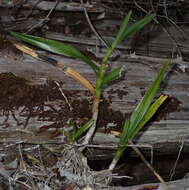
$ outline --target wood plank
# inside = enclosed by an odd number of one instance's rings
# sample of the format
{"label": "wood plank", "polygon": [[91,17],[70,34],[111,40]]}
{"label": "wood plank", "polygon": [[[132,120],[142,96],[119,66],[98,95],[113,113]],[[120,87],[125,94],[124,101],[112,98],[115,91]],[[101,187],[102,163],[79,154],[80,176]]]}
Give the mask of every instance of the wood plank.
{"label": "wood plank", "polygon": [[152,184],[145,184],[133,186],[127,187],[115,187],[101,188],[101,190],[137,190],[141,189],[156,188],[158,190],[167,190],[171,189],[172,190],[185,190],[189,188],[189,182],[188,178],[184,178],[184,179],[169,182],[165,183],[167,184],[169,189],[167,189],[167,187],[163,184],[154,183]]}
{"label": "wood plank", "polygon": [[[188,97],[189,80],[188,70],[182,72],[174,67],[170,73],[166,81],[166,85],[161,89],[161,93],[167,93],[170,97],[169,103],[162,110],[162,115],[158,115],[159,119],[150,125],[142,132],[141,131],[135,141],[138,144],[147,145],[141,148],[149,154],[152,148],[156,154],[167,154],[167,150],[171,154],[178,152],[181,142],[184,141],[184,152],[188,152],[189,126],[189,104],[187,103]],[[163,62],[143,61],[131,58],[127,59],[121,57],[120,60],[112,62],[114,68],[125,64],[125,73],[122,79],[106,87],[104,97],[106,101],[101,103],[104,111],[100,115],[99,121],[100,129],[104,127],[112,129],[115,128],[120,130],[122,124],[124,120],[132,111],[141,98],[144,92],[154,78]],[[13,51],[14,48],[8,52],[4,50],[0,52],[0,73],[11,72],[30,81],[27,84],[35,87],[48,85],[47,80],[55,80],[63,83],[63,91],[68,94],[68,98],[72,106],[76,100],[80,102],[78,105],[83,104],[82,102],[86,102],[89,107],[86,113],[84,112],[83,116],[75,114],[75,117],[82,117],[89,116],[91,101],[91,95],[77,82],[67,76],[59,70],[48,64],[17,52]],[[40,120],[38,115],[31,117],[27,124],[27,130],[32,132],[22,132],[27,121],[28,112],[23,112],[23,107],[19,107],[18,109],[14,109],[13,112],[9,112],[9,117],[6,122],[7,115],[1,112],[0,118],[0,122],[3,128],[8,124],[11,128],[5,129],[1,128],[0,133],[1,138],[0,143],[7,142],[7,143],[21,141],[25,143],[48,143],[57,144],[65,142],[62,136],[52,138],[51,134],[54,128],[48,130],[49,135],[42,133],[35,133],[43,126],[49,126],[56,122],[45,117]],[[99,149],[98,154],[96,151],[96,159],[99,155],[103,159],[112,157],[119,139],[119,138],[109,134],[97,133],[94,138],[94,144],[102,146],[93,150]],[[95,77],[93,71],[87,66],[79,61],[55,55],[50,56],[69,66],[74,68],[90,80],[94,84]],[[66,105],[63,96],[61,100],[55,98],[52,102],[44,101],[44,110],[50,111],[48,104],[53,104],[56,108],[58,112],[63,111],[60,105]],[[115,147],[110,147],[110,151],[105,151],[103,147],[111,146]],[[37,105],[32,107],[34,111],[38,109]],[[74,117],[67,114],[67,120]],[[72,93],[68,93],[71,89]],[[51,92],[49,95],[52,96]]]}

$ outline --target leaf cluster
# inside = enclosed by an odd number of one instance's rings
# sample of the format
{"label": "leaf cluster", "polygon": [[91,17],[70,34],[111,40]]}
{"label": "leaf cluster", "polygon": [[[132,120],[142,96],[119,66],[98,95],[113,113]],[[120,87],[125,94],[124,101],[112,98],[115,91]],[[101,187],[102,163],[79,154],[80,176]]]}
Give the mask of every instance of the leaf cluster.
{"label": "leaf cluster", "polygon": [[[61,42],[44,38],[20,33],[16,32],[10,32],[11,35],[18,39],[45,50],[55,53],[74,58],[81,60],[90,66],[96,75],[96,87],[94,88],[96,93],[95,95],[101,97],[104,85],[108,84],[121,76],[122,67],[117,68],[113,69],[109,72],[107,72],[106,67],[108,63],[109,58],[119,43],[135,33],[140,30],[154,19],[154,15],[147,16],[133,24],[129,26],[129,22],[132,14],[131,10],[124,19],[116,36],[114,40],[104,56],[99,66],[94,63],[91,59],[83,54],[77,49],[70,45],[65,44]],[[163,95],[154,101],[154,97],[155,97],[165,73],[170,65],[170,61],[167,61],[161,69],[156,78],[152,83],[142,99],[133,112],[130,118],[126,119],[124,124],[122,134],[121,132],[120,140],[117,151],[114,158],[115,160],[119,160],[125,149],[127,145],[152,117],[168,96]],[[93,125],[93,120],[89,120],[84,126],[82,126],[79,130],[72,134],[68,134],[63,132],[68,137],[71,142],[75,141]]]}

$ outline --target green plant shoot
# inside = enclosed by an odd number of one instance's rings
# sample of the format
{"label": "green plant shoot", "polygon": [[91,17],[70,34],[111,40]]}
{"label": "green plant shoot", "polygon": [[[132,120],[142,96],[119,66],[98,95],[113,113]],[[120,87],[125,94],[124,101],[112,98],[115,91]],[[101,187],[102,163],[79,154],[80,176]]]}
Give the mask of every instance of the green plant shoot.
{"label": "green plant shoot", "polygon": [[126,120],[124,126],[123,125],[123,130],[120,137],[120,141],[113,161],[109,168],[112,169],[116,166],[115,165],[122,155],[127,145],[135,136],[144,125],[150,120],[157,110],[167,98],[167,96],[161,95],[152,105],[152,102],[159,88],[160,84],[163,79],[164,75],[168,68],[171,63],[172,62],[168,60],[163,66],[158,74],[156,78],[152,83],[148,90],[146,92],[144,96],[139,103],[133,112],[130,118]]}
{"label": "green plant shoot", "polygon": [[[109,58],[116,47],[119,43],[135,33],[140,30],[146,25],[152,21],[154,17],[154,15],[147,16],[133,24],[132,23],[129,27],[128,24],[132,14],[131,10],[127,15],[123,21],[114,41],[108,49],[99,66],[98,66],[89,58],[81,53],[81,52],[72,46],[53,40],[51,40],[40,37],[14,32],[9,33],[18,39],[26,42],[35,46],[51,52],[79,59],[83,61],[91,67],[95,71],[96,77],[96,82],[93,105],[92,112],[92,117],[91,121],[88,125],[84,127],[85,130],[89,129],[82,144],[87,144],[90,140],[95,132],[96,124],[98,118],[99,106],[101,97],[103,93],[104,84],[105,85],[119,78],[121,75],[122,67],[113,69],[109,72],[107,72],[107,66]],[[70,139],[74,140],[80,136],[82,131],[82,130],[76,134]],[[139,120],[134,120],[134,116],[132,116],[131,121],[137,123],[135,122]]]}
{"label": "green plant shoot", "polygon": [[10,32],[10,34],[18,39],[23,41],[40,48],[48,51],[70,57],[77,58],[83,61],[87,64],[96,72],[98,71],[98,66],[91,61],[88,57],[84,55],[78,50],[74,47],[70,45],[66,44],[63,43],[58,41],[47,39],[40,37],[24,34],[23,34],[16,32]]}
{"label": "green plant shoot", "polygon": [[60,130],[61,133],[69,139],[67,140],[71,143],[74,143],[80,136],[88,130],[93,123],[93,121],[91,120],[89,121],[78,129],[78,130],[71,132],[67,132],[63,129]]}
{"label": "green plant shoot", "polygon": [[81,127],[75,132],[71,135],[70,139],[73,143],[74,142],[85,132],[92,126],[93,122],[91,119],[90,121],[89,121]]}
{"label": "green plant shoot", "polygon": [[108,50],[103,58],[103,59],[96,77],[96,93],[97,97],[100,97],[102,92],[101,93],[103,85],[120,77],[120,75],[122,68],[118,68],[109,73],[106,73],[106,65],[108,64],[108,60],[111,55],[116,47],[119,43],[135,33],[140,30],[147,24],[151,22],[155,16],[153,15],[147,16],[130,26],[128,26],[129,21],[132,14],[131,10],[127,15],[123,21],[119,30],[114,41],[112,43]]}

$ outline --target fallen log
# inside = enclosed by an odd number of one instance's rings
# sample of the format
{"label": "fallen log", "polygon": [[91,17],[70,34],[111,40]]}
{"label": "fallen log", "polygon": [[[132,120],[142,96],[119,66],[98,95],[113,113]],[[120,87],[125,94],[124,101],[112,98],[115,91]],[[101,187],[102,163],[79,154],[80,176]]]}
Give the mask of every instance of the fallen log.
{"label": "fallen log", "polygon": [[[59,70],[51,65],[22,54],[12,47],[8,51],[4,48],[1,52],[0,63],[0,68],[1,74],[10,72],[17,76],[7,78],[8,82],[6,86],[5,76],[1,75],[1,92],[5,91],[0,101],[2,106],[4,101],[10,96],[11,88],[14,92],[11,96],[14,103],[12,108],[6,108],[1,107],[0,121],[2,128],[0,132],[1,139],[1,143],[7,142],[8,143],[19,142],[35,144],[57,144],[64,142],[62,135],[52,138],[51,130],[67,126],[67,120],[76,118],[85,121],[90,118],[90,112],[92,96],[77,82],[67,76]],[[92,147],[96,154],[88,154],[89,159],[104,159],[111,158],[116,148],[119,138],[109,133],[113,130],[120,131],[124,121],[130,114],[143,95],[145,90],[148,86],[163,63],[158,61],[148,60],[138,60],[132,57],[127,59],[123,58],[118,61],[112,62],[114,67],[125,65],[125,74],[122,79],[113,84],[106,87],[100,113],[98,127],[101,132],[95,135]],[[189,112],[188,96],[186,92],[189,86],[188,73],[187,68],[184,73],[175,66],[169,74],[167,79],[160,92],[169,95],[169,101],[165,104],[152,122],[136,137],[135,142],[150,156],[153,148],[154,154],[174,154],[178,152],[181,144],[184,144],[183,152],[188,152],[189,122],[188,118]],[[57,60],[74,68],[94,84],[94,75],[89,67],[79,61],[58,56],[52,55]],[[65,107],[66,103],[57,86],[48,86],[48,80],[63,83],[61,87],[65,93],[71,106],[77,110],[75,114],[71,112]],[[29,105],[19,103],[31,96],[37,97],[33,104],[32,108],[26,107]],[[49,135],[35,132],[46,127],[47,127],[46,131],[49,131]],[[64,112],[69,113],[58,118],[57,113],[66,111]],[[20,85],[20,77],[27,81]],[[40,102],[43,106],[42,111],[37,111],[40,109]],[[46,100],[50,96],[52,100]],[[38,91],[39,96],[34,93]],[[55,109],[56,114],[51,110]],[[51,114],[54,115],[49,120]],[[19,104],[14,105],[15,101]],[[50,115],[44,115],[49,112]],[[29,133],[23,130],[31,131]],[[30,99],[26,101],[34,101]]]}
{"label": "fallen log", "polygon": [[164,184],[157,184],[159,183],[151,184],[144,184],[135,186],[125,187],[113,187],[103,188],[100,190],[139,190],[148,189],[165,190],[179,190],[177,189],[181,190],[185,190],[189,188],[189,182],[188,178],[184,178],[184,179],[168,182],[167,181],[166,185]]}

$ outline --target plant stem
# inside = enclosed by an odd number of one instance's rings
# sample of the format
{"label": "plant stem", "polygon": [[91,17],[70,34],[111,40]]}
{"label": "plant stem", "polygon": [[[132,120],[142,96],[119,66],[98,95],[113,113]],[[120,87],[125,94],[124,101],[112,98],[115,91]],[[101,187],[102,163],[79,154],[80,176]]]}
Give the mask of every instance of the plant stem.
{"label": "plant stem", "polygon": [[[139,149],[140,148],[134,147],[136,146],[131,146],[131,147],[141,159],[149,169],[153,172],[156,177],[160,182],[165,184],[165,181],[164,180],[158,173],[151,165],[146,159],[143,155]],[[114,158],[109,166],[109,169],[110,171],[114,170],[115,166],[116,166],[118,161],[120,160],[115,158]],[[129,141],[128,144],[133,145],[134,145],[132,141]]]}
{"label": "plant stem", "polygon": [[95,98],[93,102],[92,115],[93,124],[88,131],[85,137],[85,138],[82,143],[84,145],[88,144],[93,135],[96,128],[96,125],[98,117],[99,109],[100,99],[96,97]]}
{"label": "plant stem", "polygon": [[120,161],[114,158],[109,166],[109,168],[107,168],[111,171],[114,170],[114,169],[117,164],[118,161]]}
{"label": "plant stem", "polygon": [[99,71],[96,76],[96,80],[95,97],[93,102],[92,115],[93,124],[90,128],[85,137],[85,138],[82,143],[84,145],[88,144],[94,134],[96,127],[99,111],[100,100],[102,95],[103,90],[102,86],[104,77],[105,76],[106,68],[108,61],[108,59],[112,52],[113,51],[112,48],[109,48],[109,49],[104,57],[102,61],[102,63],[99,68]]}

